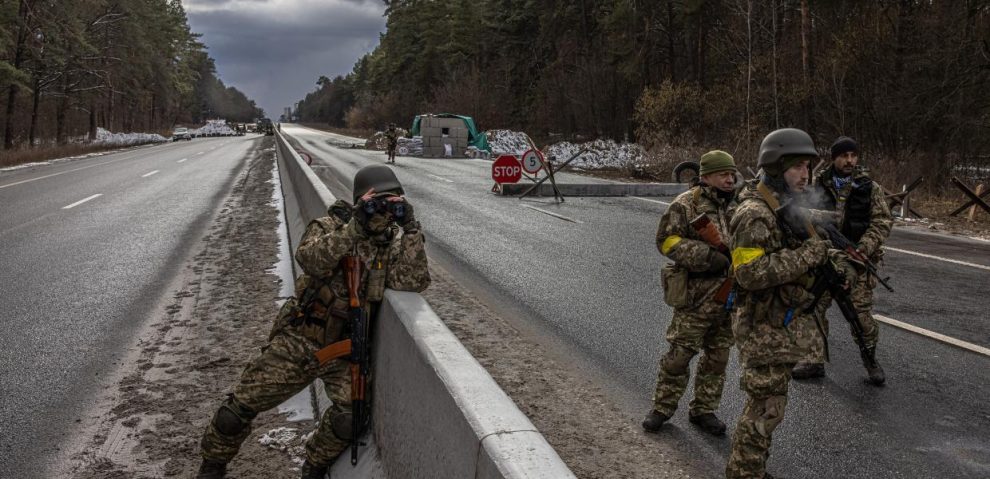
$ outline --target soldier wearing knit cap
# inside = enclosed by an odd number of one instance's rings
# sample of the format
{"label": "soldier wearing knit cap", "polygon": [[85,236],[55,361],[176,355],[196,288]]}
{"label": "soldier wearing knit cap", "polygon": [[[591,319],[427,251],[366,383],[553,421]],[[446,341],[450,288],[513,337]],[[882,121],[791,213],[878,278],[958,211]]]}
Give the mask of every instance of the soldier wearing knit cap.
{"label": "soldier wearing knit cap", "polygon": [[[814,205],[815,208],[834,212],[837,225],[842,233],[857,245],[857,249],[878,265],[882,259],[882,246],[889,234],[892,226],[892,218],[881,187],[870,179],[865,168],[859,164],[860,148],[853,138],[841,136],[831,146],[832,164],[813,181],[813,188],[819,193],[811,196],[821,199],[821,204]],[[873,291],[877,284],[876,279],[858,268],[856,277],[852,281],[851,297],[862,325],[866,348],[874,359],[864,363],[870,384],[879,386],[885,383],[885,372],[874,358],[880,329],[872,313]],[[816,348],[793,369],[793,379],[807,379],[825,376],[825,348],[823,344]],[[819,319],[827,335],[828,329],[827,321],[823,313]]]}
{"label": "soldier wearing knit cap", "polygon": [[731,299],[716,299],[716,294],[730,273],[730,261],[728,257],[703,239],[690,223],[703,215],[715,227],[723,243],[728,247],[728,227],[735,204],[736,167],[732,156],[722,150],[713,150],[700,157],[700,183],[677,197],[661,218],[656,237],[657,247],[663,255],[673,262],[663,267],[662,276],[665,302],[673,308],[673,315],[665,337],[670,346],[660,361],[653,407],[641,425],[647,432],[656,433],[674,413],[690,379],[690,360],[700,353],[695,376],[694,399],[690,402],[689,421],[709,434],[723,435],[727,426],[714,415],[719,406],[724,384],[725,370],[733,340],[730,315]]}

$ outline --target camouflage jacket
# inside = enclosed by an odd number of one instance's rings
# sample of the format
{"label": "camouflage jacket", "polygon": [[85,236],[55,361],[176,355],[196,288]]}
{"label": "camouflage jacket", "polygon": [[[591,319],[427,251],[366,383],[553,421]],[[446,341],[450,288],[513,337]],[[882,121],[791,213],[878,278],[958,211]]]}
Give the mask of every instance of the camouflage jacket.
{"label": "camouflage jacket", "polygon": [[385,136],[390,146],[393,146],[397,144],[398,137],[398,133],[397,129],[393,128],[388,128],[385,132]]}
{"label": "camouflage jacket", "polygon": [[711,274],[707,272],[714,247],[705,242],[690,224],[693,220],[704,213],[715,226],[723,244],[731,250],[729,231],[729,223],[736,207],[735,198],[726,201],[719,198],[713,188],[706,186],[697,186],[677,196],[660,219],[656,235],[656,244],[659,251],[665,256],[674,262],[674,273],[686,269],[688,276],[687,289],[688,303],[687,310],[706,307],[718,309],[723,305],[708,305],[705,299],[710,299],[728,276],[729,272]]}
{"label": "camouflage jacket", "polygon": [[877,260],[881,255],[881,247],[890,233],[893,221],[891,213],[884,197],[883,190],[879,184],[869,179],[863,169],[854,174],[852,180],[841,189],[837,189],[834,180],[835,175],[833,167],[828,167],[815,179],[814,184],[821,196],[824,204],[819,206],[839,212],[838,222],[841,232],[857,244],[859,249],[867,256]]}
{"label": "camouflage jacket", "polygon": [[[822,262],[827,245],[819,240],[802,242],[784,233],[772,208],[758,191],[755,183],[751,183],[739,194],[739,204],[730,223],[732,243],[732,260],[737,289],[737,307],[733,320],[733,332],[743,365],[748,367],[795,363],[808,353],[820,334],[813,315],[804,311],[813,304],[814,298],[808,290],[814,282],[810,270]],[[827,301],[819,301],[819,308],[827,306]],[[784,325],[790,315],[790,323]]]}
{"label": "camouflage jacket", "polygon": [[[341,265],[342,258],[355,252],[363,261],[365,266],[361,281],[363,297],[372,302],[380,301],[385,288],[403,291],[421,292],[427,288],[431,281],[424,245],[424,234],[418,230],[405,234],[394,224],[382,239],[370,238],[353,218],[346,222],[340,216],[332,214],[310,222],[296,251],[295,258],[304,271],[296,280],[296,301],[302,302],[308,288],[313,288],[316,293],[309,303],[316,303],[316,315],[328,319],[346,317],[348,306],[348,294],[345,273]],[[333,342],[339,335],[343,324],[330,324],[322,342]],[[306,335],[317,338],[323,335],[323,325],[314,322],[315,329]],[[335,207],[341,206],[350,209],[346,202],[338,201]]]}

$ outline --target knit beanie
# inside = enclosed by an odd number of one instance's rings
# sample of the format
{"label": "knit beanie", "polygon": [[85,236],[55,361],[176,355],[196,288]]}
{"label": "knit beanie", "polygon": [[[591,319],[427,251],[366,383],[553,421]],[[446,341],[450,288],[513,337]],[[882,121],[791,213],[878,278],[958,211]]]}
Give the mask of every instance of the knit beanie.
{"label": "knit beanie", "polygon": [[831,145],[831,157],[833,160],[837,157],[847,152],[855,152],[858,154],[860,150],[857,143],[851,137],[841,136]]}
{"label": "knit beanie", "polygon": [[714,150],[702,155],[700,162],[700,167],[699,176],[703,176],[708,174],[726,170],[737,171],[733,157],[729,154],[721,150]]}

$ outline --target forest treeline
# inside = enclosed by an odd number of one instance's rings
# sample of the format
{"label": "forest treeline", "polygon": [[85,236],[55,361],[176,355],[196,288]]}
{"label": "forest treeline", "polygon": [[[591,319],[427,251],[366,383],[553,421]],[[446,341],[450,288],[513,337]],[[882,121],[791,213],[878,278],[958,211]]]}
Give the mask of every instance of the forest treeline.
{"label": "forest treeline", "polygon": [[94,138],[98,126],[114,131],[165,132],[177,123],[201,123],[208,118],[219,117],[234,121],[246,121],[262,116],[262,111],[239,90],[225,85],[217,76],[214,62],[195,33],[191,32],[180,0],[0,0],[0,118],[5,149],[38,144],[65,143],[69,138],[86,135]]}
{"label": "forest treeline", "polygon": [[481,128],[519,128],[541,138],[552,134],[634,140],[648,147],[723,147],[744,159],[753,158],[764,134],[780,126],[806,128],[824,148],[839,134],[855,136],[872,156],[907,158],[944,176],[955,163],[986,163],[990,150],[990,1],[982,0],[456,0],[394,0],[386,3],[387,29],[376,49],[359,60],[348,75],[319,78],[318,87],[297,106],[303,120],[357,128],[380,127],[390,121],[409,125],[412,115],[425,111],[473,114]]}

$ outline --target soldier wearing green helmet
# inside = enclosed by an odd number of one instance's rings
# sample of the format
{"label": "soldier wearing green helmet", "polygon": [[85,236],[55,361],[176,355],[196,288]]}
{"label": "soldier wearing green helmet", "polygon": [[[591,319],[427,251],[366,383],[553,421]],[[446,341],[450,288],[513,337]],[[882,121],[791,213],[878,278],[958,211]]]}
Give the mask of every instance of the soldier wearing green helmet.
{"label": "soldier wearing green helmet", "polygon": [[746,186],[739,194],[739,204],[730,224],[733,269],[737,292],[736,306],[732,326],[742,368],[741,387],[747,395],[745,407],[736,427],[726,473],[727,478],[759,478],[772,477],[765,471],[773,431],[783,419],[792,367],[823,339],[813,314],[807,310],[814,305],[814,297],[809,291],[814,279],[812,270],[829,259],[829,243],[813,236],[799,237],[781,224],[775,212],[784,203],[804,193],[809,184],[809,163],[819,155],[810,136],[802,130],[788,128],[774,131],[767,135],[761,144],[758,161],[762,174],[758,181]]}
{"label": "soldier wearing green helmet", "polygon": [[675,310],[666,334],[669,347],[660,362],[653,407],[641,425],[647,432],[656,433],[674,413],[690,379],[690,362],[695,355],[702,354],[696,367],[694,397],[690,404],[689,421],[709,434],[724,435],[727,426],[715,415],[722,396],[726,366],[733,341],[730,320],[730,300],[716,294],[727,281],[730,271],[727,245],[723,252],[706,240],[692,224],[709,223],[724,244],[728,244],[728,227],[735,205],[736,168],[733,157],[722,150],[713,150],[700,157],[700,183],[678,196],[671,204],[660,220],[656,237],[656,244],[661,253],[672,261],[662,269],[665,302]]}
{"label": "soldier wearing green helmet", "polygon": [[342,339],[348,327],[348,288],[342,260],[345,256],[357,256],[364,264],[360,287],[365,299],[376,308],[386,289],[421,292],[429,286],[430,278],[423,234],[399,181],[388,166],[372,165],[357,171],[352,186],[354,206],[341,199],[331,206],[327,216],[310,221],[295,253],[295,259],[304,271],[295,281],[296,294],[282,306],[269,334],[269,342],[246,368],[207,426],[201,441],[202,462],[196,479],[219,479],[225,477],[228,463],[235,457],[250,432],[253,419],[260,413],[275,407],[310,385],[317,377],[322,379],[332,403],[305,445],[305,461],[301,467],[302,479],[324,479],[333,460],[349,446],[351,417],[351,372],[346,358],[321,363],[316,359],[315,352]]}

